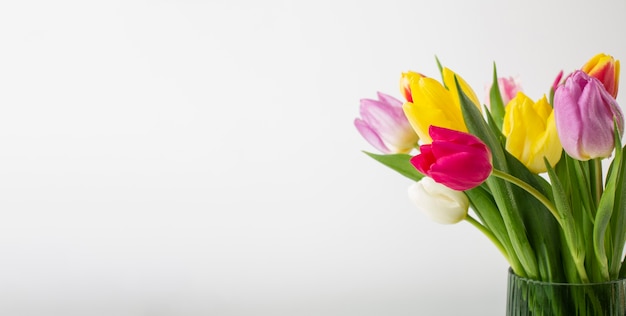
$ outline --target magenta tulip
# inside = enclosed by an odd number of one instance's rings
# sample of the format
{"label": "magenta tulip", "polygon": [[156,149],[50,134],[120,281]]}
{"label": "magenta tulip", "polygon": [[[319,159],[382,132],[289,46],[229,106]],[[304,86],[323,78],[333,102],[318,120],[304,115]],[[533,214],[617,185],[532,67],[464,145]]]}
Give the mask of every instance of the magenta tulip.
{"label": "magenta tulip", "polygon": [[362,99],[360,103],[360,109],[361,119],[357,118],[354,122],[357,129],[364,138],[374,147],[383,153],[387,154],[394,153],[407,153],[417,146],[418,136],[410,125],[406,117],[402,108],[403,103],[399,100],[391,96],[378,92],[378,100],[366,99]]}
{"label": "magenta tulip", "polygon": [[580,160],[586,160],[610,156],[614,147],[614,121],[618,124],[619,134],[623,134],[624,119],[623,114],[617,103],[598,79],[591,77],[584,72],[577,70],[566,79],[565,83],[557,88],[554,97],[554,107],[557,131],[564,149],[571,157]]}
{"label": "magenta tulip", "polygon": [[492,171],[491,157],[491,153],[488,148],[480,139],[473,135],[466,133],[435,126],[430,126],[429,130],[429,134],[433,140],[431,144],[420,146],[420,153],[412,158],[411,162],[420,172],[432,178],[435,182],[443,184],[452,189],[460,191],[471,189],[481,184],[488,178]]}

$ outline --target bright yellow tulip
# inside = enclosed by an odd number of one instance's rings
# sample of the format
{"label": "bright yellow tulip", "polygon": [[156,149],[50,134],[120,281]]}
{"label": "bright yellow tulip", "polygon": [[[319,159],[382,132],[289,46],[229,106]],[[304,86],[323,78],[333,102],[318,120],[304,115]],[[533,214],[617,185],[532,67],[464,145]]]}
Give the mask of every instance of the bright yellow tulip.
{"label": "bright yellow tulip", "polygon": [[428,132],[431,125],[442,127],[463,132],[468,132],[467,128],[462,115],[458,93],[454,79],[456,77],[462,90],[481,111],[480,102],[471,88],[462,78],[447,68],[442,70],[445,87],[439,82],[431,78],[425,77],[415,77],[410,82],[410,89],[412,102],[405,103],[403,107],[405,114],[414,130],[415,130],[423,144],[430,144],[432,140]]}
{"label": "bright yellow tulip", "polygon": [[503,125],[503,133],[506,138],[506,150],[523,163],[532,172],[537,174],[547,171],[544,161],[544,156],[552,167],[560,160],[562,150],[562,146],[558,136],[553,110],[545,96],[537,102],[535,102],[521,92],[518,92],[517,96],[509,102],[505,109],[505,113]]}

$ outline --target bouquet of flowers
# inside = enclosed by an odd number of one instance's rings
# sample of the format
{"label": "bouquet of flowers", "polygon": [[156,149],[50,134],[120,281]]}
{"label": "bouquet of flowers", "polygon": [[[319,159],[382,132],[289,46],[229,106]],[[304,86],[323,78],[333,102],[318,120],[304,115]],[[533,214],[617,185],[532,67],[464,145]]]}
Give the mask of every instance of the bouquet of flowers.
{"label": "bouquet of flowers", "polygon": [[535,100],[524,94],[514,80],[498,77],[495,64],[488,105],[481,105],[473,90],[461,77],[438,62],[441,81],[410,70],[400,76],[400,89],[404,102],[380,92],[377,99],[362,99],[360,105],[360,117],[353,122],[360,133],[379,153],[364,152],[369,156],[414,181],[409,190],[409,197],[428,217],[440,223],[451,224],[464,220],[480,230],[497,248],[507,260],[516,275],[533,280],[567,283],[595,283],[625,278],[626,270],[623,254],[626,237],[626,159],[621,141],[624,128],[623,114],[615,99],[618,91],[619,62],[609,55],[598,53],[580,68],[566,75],[558,74],[547,95]]}

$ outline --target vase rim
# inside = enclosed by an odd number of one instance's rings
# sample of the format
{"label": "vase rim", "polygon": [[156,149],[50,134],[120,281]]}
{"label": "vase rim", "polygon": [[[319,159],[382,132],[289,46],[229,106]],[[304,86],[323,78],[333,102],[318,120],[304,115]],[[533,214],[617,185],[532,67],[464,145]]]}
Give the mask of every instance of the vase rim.
{"label": "vase rim", "polygon": [[555,285],[560,286],[558,285],[573,286],[586,286],[603,285],[617,283],[624,283],[626,280],[626,278],[618,278],[618,279],[601,282],[581,283],[554,282],[544,281],[532,279],[520,276],[515,273],[511,267],[508,268],[509,275],[522,280],[529,283],[549,285]]}

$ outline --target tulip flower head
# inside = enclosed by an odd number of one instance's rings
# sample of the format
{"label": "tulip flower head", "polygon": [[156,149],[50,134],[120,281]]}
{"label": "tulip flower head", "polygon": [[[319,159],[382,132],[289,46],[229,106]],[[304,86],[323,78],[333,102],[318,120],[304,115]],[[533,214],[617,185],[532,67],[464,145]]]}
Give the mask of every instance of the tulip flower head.
{"label": "tulip flower head", "polygon": [[357,118],[354,122],[355,126],[362,136],[374,147],[380,151],[387,154],[392,153],[407,153],[417,146],[418,137],[411,127],[403,112],[401,101],[391,96],[378,92],[378,100],[366,99],[362,99],[360,103],[360,111],[361,119]]}
{"label": "tulip flower head", "polygon": [[564,150],[572,157],[579,160],[586,160],[597,158],[610,157],[614,147],[614,121],[619,129],[619,135],[623,135],[624,122],[623,113],[615,100],[607,91],[599,80],[586,74],[582,71],[576,71],[566,79],[565,83],[557,88],[554,97],[554,107],[556,122],[556,127]]}
{"label": "tulip flower head", "polygon": [[429,134],[429,127],[433,125],[464,132],[468,131],[462,114],[459,96],[455,82],[455,76],[458,81],[463,91],[481,111],[480,104],[474,92],[462,78],[447,68],[444,68],[442,72],[445,86],[434,79],[427,77],[422,77],[411,80],[410,86],[412,101],[404,104],[404,111],[411,125],[419,136],[421,141],[426,144],[431,142],[432,140]]}
{"label": "tulip flower head", "polygon": [[506,138],[506,150],[518,159],[534,173],[541,173],[547,171],[544,160],[544,156],[552,167],[561,159],[562,148],[557,131],[554,116],[554,112],[547,100],[545,96],[536,103],[520,91],[515,98],[506,106],[503,127],[503,133]]}
{"label": "tulip flower head", "polygon": [[600,53],[590,59],[581,69],[584,72],[590,76],[598,79],[613,98],[616,98],[618,92],[619,82],[620,65],[619,60],[615,60],[612,56]]}
{"label": "tulip flower head", "polygon": [[[517,93],[522,91],[521,84],[517,78],[511,77],[501,77],[497,79],[500,94],[504,105],[508,104],[517,94]],[[489,92],[491,87],[486,88],[486,96],[487,94],[486,103],[490,107],[490,103]]]}
{"label": "tulip flower head", "polygon": [[454,190],[436,182],[432,179],[428,177],[424,177],[419,181],[412,184],[409,188],[408,192],[409,198],[417,208],[421,210],[424,214],[437,223],[446,224],[454,224],[459,222],[467,217],[469,206],[469,201],[467,197],[463,192]]}
{"label": "tulip flower head", "polygon": [[420,154],[411,158],[411,162],[415,168],[425,175],[430,177],[436,182],[443,184],[452,189],[460,191],[471,189],[479,185],[487,179],[491,173],[492,169],[491,158],[491,153],[487,146],[479,139],[475,136],[470,134],[436,126],[431,126],[429,130],[433,141],[429,144],[420,146]]}

